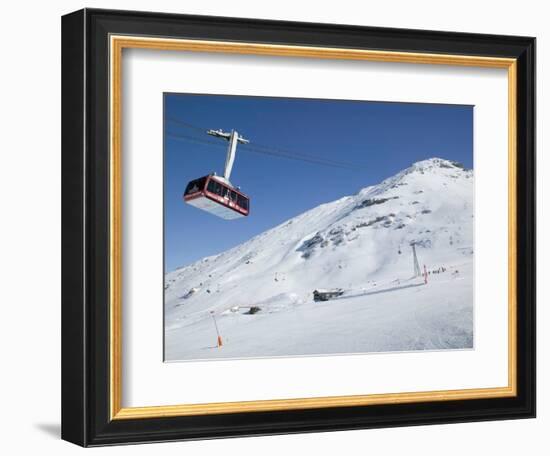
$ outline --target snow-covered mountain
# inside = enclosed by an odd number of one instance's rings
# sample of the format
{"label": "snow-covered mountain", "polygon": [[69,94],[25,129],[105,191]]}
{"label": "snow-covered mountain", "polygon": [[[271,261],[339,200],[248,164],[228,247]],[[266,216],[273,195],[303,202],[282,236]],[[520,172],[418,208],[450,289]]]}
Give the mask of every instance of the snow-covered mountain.
{"label": "snow-covered mountain", "polygon": [[[276,356],[428,349],[473,348],[473,171],[449,160],[433,158],[416,163],[380,184],[362,189],[356,194],[316,207],[229,250],[168,273],[165,277],[165,359],[169,361],[191,359]],[[312,293],[314,289],[338,287],[346,290],[340,298],[324,302],[313,302]],[[422,277],[414,277],[411,243],[415,243],[420,266],[430,272],[426,286]],[[217,349],[213,311],[224,344]]]}

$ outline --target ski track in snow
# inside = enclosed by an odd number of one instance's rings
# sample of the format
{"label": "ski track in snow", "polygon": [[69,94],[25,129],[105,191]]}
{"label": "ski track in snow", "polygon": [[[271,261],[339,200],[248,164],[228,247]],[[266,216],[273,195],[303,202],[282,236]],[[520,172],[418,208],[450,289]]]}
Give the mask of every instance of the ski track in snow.
{"label": "ski track in snow", "polygon": [[[165,277],[165,357],[167,361],[202,359],[237,358],[473,348],[473,172],[451,161],[434,158],[417,163],[378,185],[368,187],[351,196],[318,206],[229,250],[168,273]],[[412,278],[413,264],[410,244],[414,240],[421,268],[425,265],[430,272],[445,267],[445,272],[429,274],[427,286],[420,277]],[[343,288],[343,296],[324,302],[313,302],[312,291],[318,288]],[[211,312],[215,315],[223,341],[221,349],[216,346],[216,334]],[[260,308],[256,313],[249,313],[251,307]]]}

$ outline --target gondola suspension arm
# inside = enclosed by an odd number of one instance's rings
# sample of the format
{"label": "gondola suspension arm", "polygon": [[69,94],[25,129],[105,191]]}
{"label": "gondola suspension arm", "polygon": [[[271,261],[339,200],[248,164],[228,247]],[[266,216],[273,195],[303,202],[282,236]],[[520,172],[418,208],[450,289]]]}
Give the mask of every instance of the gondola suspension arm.
{"label": "gondola suspension arm", "polygon": [[230,133],[224,132],[221,130],[208,130],[207,134],[221,138],[226,140],[229,142],[228,146],[223,178],[228,183],[230,183],[230,177],[236,154],[237,144],[239,143],[246,144],[250,142],[238,134],[237,130],[232,130]]}

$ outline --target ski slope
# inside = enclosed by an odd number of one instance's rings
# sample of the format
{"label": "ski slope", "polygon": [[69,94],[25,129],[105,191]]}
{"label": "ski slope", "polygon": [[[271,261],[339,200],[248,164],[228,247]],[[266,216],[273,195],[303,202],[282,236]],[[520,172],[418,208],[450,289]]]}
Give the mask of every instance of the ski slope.
{"label": "ski slope", "polygon": [[[316,207],[225,252],[165,274],[165,359],[169,361],[201,359],[261,357],[473,348],[473,172],[452,161],[434,158],[419,162],[377,185],[365,188],[356,194]],[[313,302],[312,291],[321,288],[343,288],[343,296],[324,302]],[[415,245],[420,265],[430,271],[427,285],[421,277],[413,277],[412,241]],[[223,347],[217,347],[213,312],[223,341]]]}

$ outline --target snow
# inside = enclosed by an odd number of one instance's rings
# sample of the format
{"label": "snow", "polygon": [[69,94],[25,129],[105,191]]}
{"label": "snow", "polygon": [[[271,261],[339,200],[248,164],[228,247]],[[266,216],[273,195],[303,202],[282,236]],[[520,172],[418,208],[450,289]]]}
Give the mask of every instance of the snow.
{"label": "snow", "polygon": [[[287,356],[473,348],[473,172],[452,161],[434,158],[419,162],[377,185],[364,188],[356,194],[316,207],[229,250],[168,273],[165,277],[165,357],[167,361],[207,359]],[[328,301],[313,302],[313,290],[343,288],[344,294]],[[415,243],[420,266],[430,271],[427,286],[422,277],[412,277],[414,271],[411,242]],[[211,313],[213,311],[224,345],[218,349],[216,331]]]}

